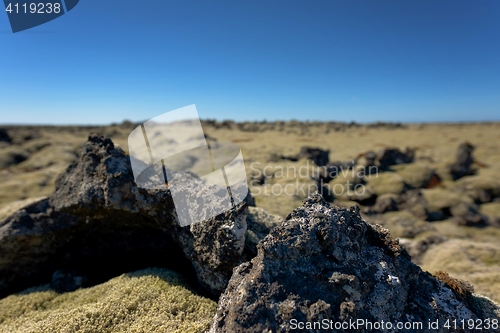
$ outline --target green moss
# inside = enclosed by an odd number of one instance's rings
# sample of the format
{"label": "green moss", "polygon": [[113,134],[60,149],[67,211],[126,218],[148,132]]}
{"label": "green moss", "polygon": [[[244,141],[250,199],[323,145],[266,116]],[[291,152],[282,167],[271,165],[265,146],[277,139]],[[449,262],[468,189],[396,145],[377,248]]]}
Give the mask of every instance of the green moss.
{"label": "green moss", "polygon": [[402,176],[394,172],[385,172],[378,174],[367,177],[368,184],[371,189],[373,189],[374,193],[377,195],[389,194],[390,193],[398,195],[402,193],[405,185],[404,180]]}
{"label": "green moss", "polygon": [[479,294],[484,295],[498,302],[500,299],[500,281],[497,276],[500,276],[500,246],[492,243],[482,243],[466,240],[453,239],[435,246],[427,251],[421,260],[421,268],[433,273],[441,270],[445,271],[455,278],[469,281],[474,287],[475,291]]}
{"label": "green moss", "polygon": [[452,207],[457,205],[460,203],[473,203],[473,199],[469,196],[460,191],[455,191],[447,189],[441,188],[434,188],[430,189],[423,189],[422,192],[423,197],[425,198],[428,204],[428,211],[433,212],[439,211],[443,209]]}
{"label": "green moss", "polygon": [[426,187],[429,182],[434,174],[434,170],[426,165],[417,163],[412,164],[404,164],[393,166],[394,170],[403,177],[405,183],[409,185],[414,188],[421,188]]}
{"label": "green moss", "polygon": [[0,333],[27,332],[39,333],[50,332],[70,332],[74,333],[87,332],[202,332],[208,329],[216,309],[216,303],[193,293],[184,283],[179,275],[168,270],[152,268],[120,276],[100,285],[63,294],[58,294],[43,286],[10,296],[0,300]]}
{"label": "green moss", "polygon": [[421,234],[435,231],[435,229],[431,223],[420,220],[408,211],[395,211],[373,216],[368,215],[364,217],[369,223],[382,225],[385,228],[389,229],[392,235],[399,238],[414,238]]}
{"label": "green moss", "polygon": [[487,203],[480,206],[480,211],[481,213],[494,218],[500,218],[500,202],[490,202],[492,203]]}

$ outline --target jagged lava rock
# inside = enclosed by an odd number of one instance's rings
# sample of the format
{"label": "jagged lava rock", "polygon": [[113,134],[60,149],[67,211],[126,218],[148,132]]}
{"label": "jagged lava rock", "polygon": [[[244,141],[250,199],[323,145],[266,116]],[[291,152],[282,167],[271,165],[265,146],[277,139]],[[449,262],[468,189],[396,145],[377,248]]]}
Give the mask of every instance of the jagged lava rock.
{"label": "jagged lava rock", "polygon": [[130,162],[130,157],[125,154],[122,149],[115,147],[111,139],[97,135],[90,135],[88,141],[84,143],[78,162],[70,165],[66,171],[58,176],[55,185],[56,189],[50,198],[51,205],[58,211],[64,211],[76,215],[96,215],[99,210],[118,210],[133,213],[140,213],[153,217],[161,217],[165,220],[171,218],[170,214],[173,207],[172,202],[168,200],[169,195],[165,189],[161,188],[150,190],[138,188],[134,181],[134,177]]}
{"label": "jagged lava rock", "polygon": [[[408,254],[389,233],[387,229],[367,224],[359,217],[359,208],[344,209],[330,206],[316,193],[305,201],[303,206],[296,209],[258,245],[258,254],[252,261],[244,263],[236,268],[225,292],[219,299],[218,309],[210,332],[292,332],[291,320],[310,322],[326,320],[345,321],[363,319],[373,322],[424,322],[439,319],[442,323],[449,319],[477,319],[494,313],[495,305],[484,299],[476,302],[472,293],[467,300],[462,300],[441,282],[412,263]],[[381,330],[357,327],[356,332],[384,332]],[[432,332],[444,332],[442,327]],[[422,332],[431,332],[425,326]]]}
{"label": "jagged lava rock", "polygon": [[[129,157],[108,138],[91,134],[88,141],[84,144],[78,161],[70,166],[56,181],[56,189],[49,199],[31,204],[0,223],[0,297],[33,285],[50,282],[53,273],[59,270],[75,272],[74,276],[82,276],[91,284],[99,283],[124,272],[151,266],[168,267],[182,272],[189,281],[200,286],[202,291],[216,298],[225,288],[235,265],[239,264],[245,241],[247,205],[243,202],[231,210],[205,221],[182,228],[178,224],[173,202],[169,192],[165,186],[148,189],[138,188],[134,180]],[[216,186],[208,186],[200,179],[189,174],[176,173],[173,177],[190,177],[185,183],[189,190],[203,191],[210,200],[218,200],[213,194],[221,190]]]}
{"label": "jagged lava rock", "polygon": [[245,240],[245,255],[249,260],[257,255],[257,244],[268,235],[271,230],[282,222],[283,219],[279,216],[269,213],[262,208],[256,207],[249,207],[249,213],[247,216],[247,230]]}
{"label": "jagged lava rock", "polygon": [[[176,216],[172,199],[165,186],[149,189],[138,188],[135,183],[129,157],[120,149],[115,147],[110,139],[96,135],[91,135],[83,147],[79,162],[56,180],[56,191],[51,198],[51,202],[55,209],[78,215],[93,216],[114,215],[116,211],[131,213],[131,217],[139,215],[149,218],[156,222],[159,229],[168,234],[194,266],[200,285],[216,297],[224,290],[231,275],[232,269],[238,262],[243,251],[245,238],[247,205],[241,204],[226,213],[182,229],[176,222]],[[207,210],[221,205],[213,200],[221,198],[216,194],[221,190],[217,186],[207,187],[202,180],[191,174],[185,173],[175,173],[172,177],[183,177],[185,190],[192,193],[203,192],[209,202],[204,202]]]}

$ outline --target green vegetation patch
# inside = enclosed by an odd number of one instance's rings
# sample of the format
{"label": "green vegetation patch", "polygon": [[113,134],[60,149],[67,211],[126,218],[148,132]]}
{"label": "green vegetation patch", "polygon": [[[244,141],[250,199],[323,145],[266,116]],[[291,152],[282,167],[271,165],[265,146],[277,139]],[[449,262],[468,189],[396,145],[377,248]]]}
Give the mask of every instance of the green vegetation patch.
{"label": "green vegetation patch", "polygon": [[45,286],[29,289],[19,294],[8,296],[0,301],[0,333],[26,332],[41,333],[66,332],[70,333],[97,332],[103,333],[130,332],[202,332],[208,329],[216,310],[216,302],[195,294],[188,288],[178,274],[164,269],[153,268],[122,275],[100,285],[63,294],[58,294]]}
{"label": "green vegetation patch", "polygon": [[421,267],[428,272],[445,271],[455,278],[468,281],[473,285],[476,292],[492,299],[497,302],[500,301],[500,262],[500,245],[492,243],[481,243],[468,240],[453,239],[435,246],[427,251],[423,257]]}

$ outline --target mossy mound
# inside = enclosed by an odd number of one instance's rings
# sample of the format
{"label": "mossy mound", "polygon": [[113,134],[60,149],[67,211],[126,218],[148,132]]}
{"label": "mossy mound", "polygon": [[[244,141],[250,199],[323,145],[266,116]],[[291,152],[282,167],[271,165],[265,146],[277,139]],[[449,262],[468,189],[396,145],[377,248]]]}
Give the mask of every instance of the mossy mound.
{"label": "mossy mound", "polygon": [[28,159],[28,155],[26,151],[17,147],[6,147],[8,148],[3,148],[0,152],[0,169],[8,168],[8,167],[16,165]]}
{"label": "mossy mound", "polygon": [[435,173],[433,169],[426,165],[417,163],[412,164],[404,164],[393,166],[393,168],[397,173],[403,177],[404,182],[413,188],[425,188],[433,177]]}
{"label": "mossy mound", "polygon": [[441,188],[434,188],[432,189],[423,189],[422,192],[423,197],[425,198],[428,204],[428,208],[429,212],[437,212],[444,209],[448,209],[461,203],[472,204],[473,200],[471,197],[460,191],[455,191],[447,189]]}
{"label": "mossy mound", "polygon": [[485,215],[489,218],[491,222],[495,223],[500,221],[500,202],[490,202],[492,203],[488,203],[481,205],[480,210],[481,213]]}
{"label": "mossy mound", "polygon": [[421,268],[432,273],[441,270],[448,272],[452,276],[459,279],[468,281],[474,286],[475,292],[486,296],[497,302],[500,301],[500,262],[500,246],[492,243],[482,243],[466,240],[453,239],[435,246],[426,252],[421,261]]}
{"label": "mossy mound", "polygon": [[397,173],[393,172],[384,172],[379,174],[378,174],[367,177],[368,184],[373,190],[373,191],[377,196],[390,193],[398,195],[402,193],[404,189],[405,185],[403,177]]}
{"label": "mossy mound", "polygon": [[492,201],[496,198],[500,197],[500,181],[498,178],[498,174],[492,175],[487,174],[483,175],[467,176],[462,178],[458,180],[452,184],[452,188],[462,191],[470,196],[477,202],[483,203]]}
{"label": "mossy mound", "polygon": [[119,276],[100,285],[63,294],[58,294],[45,286],[29,289],[19,294],[8,296],[0,301],[0,333],[28,332],[39,333],[65,332],[78,333],[96,332],[107,333],[130,332],[203,332],[208,329],[216,309],[216,302],[194,294],[185,284],[178,274],[164,269],[152,268]]}
{"label": "mossy mound", "polygon": [[395,237],[402,238],[416,238],[422,234],[434,233],[436,230],[433,225],[433,224],[422,220],[416,217],[411,212],[405,211],[394,211],[382,214],[368,215],[363,215],[364,220],[371,224],[378,224],[385,228],[390,230],[391,234]]}

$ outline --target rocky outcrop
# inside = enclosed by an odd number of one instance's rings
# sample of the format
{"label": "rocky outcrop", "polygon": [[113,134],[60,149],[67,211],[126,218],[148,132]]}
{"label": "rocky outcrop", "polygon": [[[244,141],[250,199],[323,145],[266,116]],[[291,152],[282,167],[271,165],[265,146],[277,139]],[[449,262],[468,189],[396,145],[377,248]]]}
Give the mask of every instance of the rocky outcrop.
{"label": "rocky outcrop", "polygon": [[[492,302],[474,297],[468,288],[459,288],[460,282],[440,281],[411,262],[408,254],[389,233],[387,229],[367,224],[359,216],[358,208],[344,209],[330,206],[317,194],[307,199],[302,207],[296,209],[258,245],[258,254],[252,261],[244,263],[236,268],[225,292],[220,298],[217,312],[210,332],[289,332],[300,322],[348,322],[362,319],[366,322],[422,322],[437,321],[444,322],[449,319],[482,319],[500,310]],[[361,325],[356,327],[356,332],[382,332],[386,331]],[[446,332],[444,327],[433,331],[424,325],[422,332]]]}
{"label": "rocky outcrop", "polygon": [[[226,213],[182,229],[176,221],[177,217],[170,193],[165,186],[148,189],[138,188],[134,181],[129,157],[108,138],[92,134],[83,147],[78,161],[57,178],[55,192],[47,199],[28,205],[0,223],[0,297],[30,286],[51,281],[62,289],[71,289],[70,285],[79,286],[74,280],[95,284],[127,271],[154,266],[168,267],[181,272],[195,285],[212,297],[217,297],[225,288],[234,266],[238,264],[244,249],[245,239],[247,206],[244,202]],[[215,186],[207,186],[198,178],[192,175],[178,173],[174,177],[190,177],[185,186],[207,194],[219,191]]]}
{"label": "rocky outcrop", "polygon": [[0,128],[0,142],[4,142],[11,143],[12,141],[12,140],[8,133],[6,129]]}
{"label": "rocky outcrop", "polygon": [[456,160],[450,167],[450,172],[454,180],[456,180],[465,176],[472,175],[476,172],[472,169],[472,165],[474,161],[472,154],[475,147],[471,143],[465,142],[460,145],[457,151]]}

